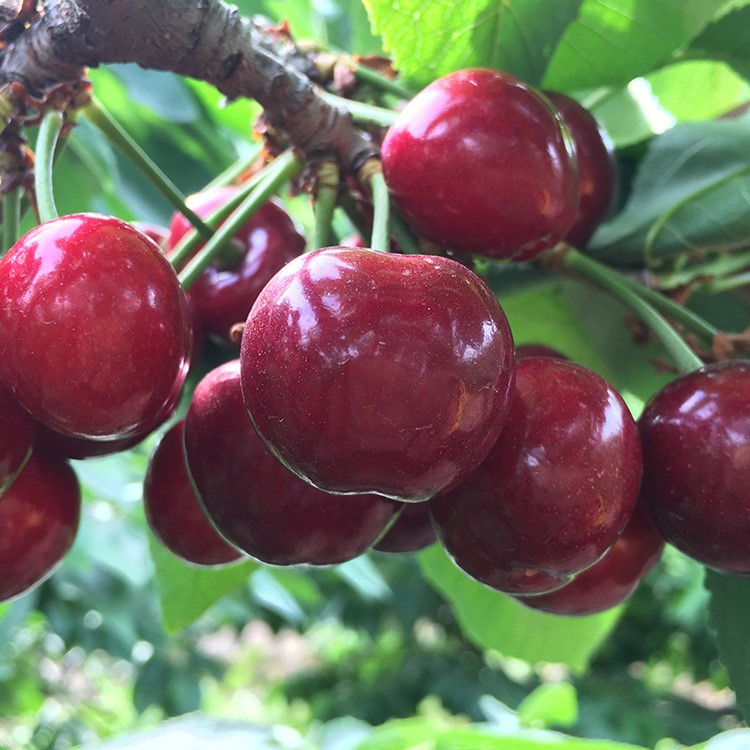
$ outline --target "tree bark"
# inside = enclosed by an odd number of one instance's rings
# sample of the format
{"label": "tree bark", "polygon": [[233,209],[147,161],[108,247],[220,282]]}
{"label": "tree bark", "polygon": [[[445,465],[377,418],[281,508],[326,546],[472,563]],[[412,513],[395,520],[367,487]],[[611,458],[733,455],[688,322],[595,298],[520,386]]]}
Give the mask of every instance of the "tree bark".
{"label": "tree bark", "polygon": [[209,82],[231,99],[243,96],[257,100],[265,110],[268,121],[308,157],[335,156],[346,171],[355,171],[365,159],[378,152],[352,128],[349,115],[319,98],[309,77],[274,54],[274,41],[265,25],[241,16],[237,9],[219,0],[45,0],[43,15],[3,51],[0,60],[0,83],[21,82],[32,93],[38,95],[54,84],[81,79],[85,67],[95,67],[100,64],[134,62],[145,68],[169,71]]}

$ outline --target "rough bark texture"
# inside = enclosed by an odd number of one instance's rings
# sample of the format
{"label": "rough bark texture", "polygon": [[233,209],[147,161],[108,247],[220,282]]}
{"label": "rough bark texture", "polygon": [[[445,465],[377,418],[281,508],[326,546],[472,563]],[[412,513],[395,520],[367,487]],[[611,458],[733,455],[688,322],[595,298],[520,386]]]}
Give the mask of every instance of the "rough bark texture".
{"label": "rough bark texture", "polygon": [[219,0],[45,0],[43,17],[4,50],[0,62],[0,83],[21,82],[33,93],[39,94],[52,85],[80,78],[84,67],[94,67],[102,63],[134,62],[146,68],[170,71],[209,82],[229,98],[244,96],[255,99],[263,106],[272,125],[285,133],[293,144],[310,158],[334,154],[348,171],[354,169],[373,152],[372,147],[352,129],[349,115],[318,98],[309,77],[273,53],[276,41],[266,25],[241,16],[235,8]]}

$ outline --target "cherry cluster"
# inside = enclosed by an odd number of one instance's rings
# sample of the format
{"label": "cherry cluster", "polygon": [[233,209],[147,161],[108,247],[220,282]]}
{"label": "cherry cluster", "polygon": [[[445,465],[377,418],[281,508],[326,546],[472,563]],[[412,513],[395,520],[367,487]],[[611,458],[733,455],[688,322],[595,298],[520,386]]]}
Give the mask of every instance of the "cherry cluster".
{"label": "cherry cluster", "polygon": [[[173,418],[191,362],[198,360],[204,334],[230,344],[229,330],[245,320],[239,355],[208,373],[192,392],[186,417],[169,428],[151,457],[144,487],[146,515],[155,534],[176,554],[195,565],[223,565],[248,556],[273,565],[341,563],[371,548],[388,552],[415,551],[439,539],[456,563],[472,577],[533,607],[568,615],[607,609],[627,597],[659,557],[665,540],[717,569],[750,575],[750,364],[737,361],[711,366],[677,379],[653,398],[637,425],[620,395],[599,375],[544,347],[516,347],[505,313],[485,282],[465,266],[443,255],[407,255],[339,245],[304,253],[304,240],[281,205],[271,200],[235,235],[233,252],[211,265],[185,295],[168,259],[191,226],[177,214],[167,231],[148,234],[114,218],[82,213],[45,222],[20,239],[0,262],[0,601],[14,597],[49,575],[73,542],[80,512],[80,490],[68,460],[104,455],[133,446]],[[609,208],[616,180],[611,149],[587,110],[560,94],[544,94],[499,71],[469,70],[448,75],[422,91],[404,109],[382,143],[383,169],[392,198],[415,232],[438,248],[496,258],[529,261],[562,240],[583,245]],[[189,206],[203,218],[236,195],[238,187],[208,190],[189,199]]]}

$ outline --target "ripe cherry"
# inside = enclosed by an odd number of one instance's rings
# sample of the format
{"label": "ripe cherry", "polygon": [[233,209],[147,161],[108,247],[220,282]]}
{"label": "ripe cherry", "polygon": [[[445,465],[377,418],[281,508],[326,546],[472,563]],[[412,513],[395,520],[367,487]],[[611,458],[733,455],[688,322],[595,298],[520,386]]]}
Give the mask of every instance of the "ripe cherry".
{"label": "ripe cherry", "polygon": [[438,535],[457,564],[470,575],[496,589],[517,594],[545,593],[559,587],[600,558],[618,537],[632,511],[639,488],[642,464],[637,428],[623,400],[606,381],[588,369],[549,357],[519,359],[516,369],[516,381],[508,421],[489,456],[471,476],[452,492],[434,498],[430,504]]}
{"label": "ripe cherry", "polygon": [[[208,267],[188,292],[206,332],[226,343],[230,342],[229,331],[234,324],[244,322],[256,298],[267,282],[288,262],[302,253],[305,248],[305,240],[297,231],[292,220],[280,204],[270,200],[256,212],[235,236],[241,248],[241,259],[227,266],[222,265],[221,259]],[[240,188],[226,185],[189,196],[186,202],[201,218],[205,218],[237,194]],[[167,247],[167,255],[192,226],[182,214],[175,214],[171,220]]]}
{"label": "ripe cherry", "polygon": [[644,577],[658,562],[664,547],[664,540],[648,519],[640,503],[637,503],[631,517],[622,533],[613,546],[601,559],[575,577],[573,581],[553,592],[534,596],[518,597],[518,601],[532,608],[560,615],[586,615],[604,611],[618,605],[630,596]]}
{"label": "ripe cherry", "polygon": [[184,421],[180,421],[165,434],[151,456],[144,483],[144,507],[147,520],[156,537],[174,554],[189,563],[201,566],[215,566],[233,562],[242,558],[241,553],[227,543],[217,532],[206,517],[196,497],[186,466],[183,445]]}
{"label": "ripe cherry", "polygon": [[750,407],[750,362],[732,361],[706,367],[671,382],[649,402],[639,421],[644,453],[643,502],[657,527],[668,541],[688,555],[707,565],[724,571],[746,575],[750,574]]}
{"label": "ripe cherry", "polygon": [[261,436],[286,465],[316,486],[332,493],[373,492],[403,500],[422,501],[467,477],[488,453],[505,420],[513,373],[513,342],[505,315],[485,284],[458,262],[432,256],[397,256],[370,250],[335,247],[309,253],[288,264],[262,291],[248,318],[241,343],[242,383],[246,406]]}
{"label": "ripe cherry", "polygon": [[37,423],[32,418],[18,403],[9,391],[0,382],[0,495],[8,489],[24,465],[30,454],[34,442]]}
{"label": "ripe cherry", "polygon": [[243,407],[239,360],[217,367],[201,381],[196,389],[186,418],[185,443],[188,466],[199,494],[199,500],[212,523],[229,542],[258,560],[277,565],[305,563],[318,565],[340,563],[360,555],[381,535],[398,509],[397,503],[375,495],[336,496],[317,490],[290,472],[270,454],[257,434]]}
{"label": "ripe cherry", "polygon": [[67,463],[33,453],[13,485],[0,499],[0,601],[7,601],[27,591],[50,575],[71,547],[78,528],[81,499],[80,487],[74,471]]}
{"label": "ripe cherry", "polygon": [[185,379],[190,340],[185,299],[173,270],[154,242],[128,224],[112,217],[83,214],[59,218],[38,226],[18,241],[0,263],[0,376],[22,405],[38,420],[67,435],[98,440],[111,440],[129,437],[151,427],[168,404],[173,403]]}
{"label": "ripe cherry", "polygon": [[609,211],[614,197],[617,177],[613,146],[609,138],[589,111],[575,100],[560,93],[545,91],[544,93],[557,108],[575,143],[579,180],[579,200],[576,218],[565,239],[576,246],[583,247]]}
{"label": "ripe cherry", "polygon": [[442,247],[462,252],[519,260],[531,259],[563,238],[573,223],[578,199],[578,188],[572,143],[552,105],[535,90],[510,74],[488,69],[470,69],[451,73],[432,83],[409,102],[388,131],[382,145],[383,172],[396,205],[418,234]]}
{"label": "ripe cherry", "polygon": [[394,521],[385,534],[372,548],[378,551],[396,553],[416,552],[428,546],[436,541],[436,535],[429,510],[430,502],[405,504]]}
{"label": "ripe cherry", "polygon": [[529,357],[544,356],[551,357],[563,360],[567,360],[568,358],[557,350],[551,347],[540,344],[529,343],[516,346],[516,360]]}

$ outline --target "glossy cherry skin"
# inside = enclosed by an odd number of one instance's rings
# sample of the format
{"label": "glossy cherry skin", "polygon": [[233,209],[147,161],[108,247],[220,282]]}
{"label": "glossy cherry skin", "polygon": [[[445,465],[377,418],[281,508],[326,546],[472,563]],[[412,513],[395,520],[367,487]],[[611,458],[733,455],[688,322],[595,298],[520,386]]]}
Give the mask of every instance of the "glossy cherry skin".
{"label": "glossy cherry skin", "polygon": [[30,454],[34,442],[37,423],[18,403],[11,393],[0,382],[0,495],[8,489],[24,465]]}
{"label": "glossy cherry skin", "polygon": [[144,508],[147,521],[155,536],[174,554],[189,563],[200,566],[218,566],[242,559],[242,554],[224,540],[209,522],[196,497],[187,468],[183,444],[184,421],[180,421],[165,434],[151,456],[144,482]]}
{"label": "glossy cherry skin", "polygon": [[[208,267],[188,292],[206,333],[230,344],[229,331],[233,325],[244,322],[257,296],[269,280],[288,262],[302,253],[305,248],[305,240],[297,231],[293,221],[280,204],[270,200],[254,214],[235,236],[241,245],[243,256],[239,263],[226,268],[219,261]],[[205,218],[239,192],[238,187],[224,186],[201,192],[189,197],[187,203],[201,218]],[[171,221],[167,246],[167,255],[192,226],[182,214],[175,214]]]}
{"label": "glossy cherry skin", "polygon": [[0,601],[7,601],[27,591],[50,575],[72,546],[78,528],[81,500],[81,492],[75,472],[67,463],[33,453],[13,485],[0,499]]}
{"label": "glossy cherry skin", "polygon": [[373,545],[373,549],[381,552],[398,553],[416,552],[434,543],[437,539],[429,510],[429,502],[405,504],[403,508],[385,534],[377,543]]}
{"label": "glossy cherry skin", "polygon": [[741,360],[709,366],[671,382],[650,401],[639,420],[640,431],[644,452],[643,501],[655,524],[669,542],[688,555],[713,568],[737,574],[750,575],[750,414],[750,363]]}
{"label": "glossy cherry skin", "polygon": [[584,247],[595,230],[608,213],[614,197],[617,180],[617,172],[613,146],[611,141],[590,112],[576,101],[560,93],[545,91],[544,93],[556,108],[567,126],[575,144],[579,181],[579,198],[576,219],[564,239],[575,246]]}
{"label": "glossy cherry skin", "polygon": [[545,593],[560,587],[601,557],[618,538],[634,507],[641,479],[642,461],[636,426],[623,400],[605,380],[586,368],[547,357],[519,359],[516,369],[516,382],[508,422],[487,459],[460,487],[431,501],[431,511],[438,535],[457,564],[470,575],[494,588],[514,594]]}
{"label": "glossy cherry skin", "polygon": [[247,319],[241,347],[242,383],[246,406],[262,438],[287,466],[316,486],[332,493],[372,492],[407,501],[422,501],[458,482],[479,464],[492,446],[505,420],[513,376],[513,342],[505,315],[485,284],[458,262],[432,256],[396,256],[367,249],[335,248],[320,249],[291,262],[265,287]]}
{"label": "glossy cherry skin", "polygon": [[640,503],[636,503],[633,513],[621,535],[612,547],[601,559],[575,577],[573,581],[553,592],[535,596],[518,597],[518,601],[532,608],[555,614],[574,616],[593,614],[607,610],[625,601],[633,592],[644,577],[658,562],[664,547],[664,540],[648,519]]}
{"label": "glossy cherry skin", "polygon": [[531,259],[563,238],[573,223],[578,199],[577,177],[572,143],[552,105],[535,90],[510,74],[495,70],[472,69],[453,72],[433,82],[407,104],[385,136],[382,147],[383,171],[392,197],[406,220],[420,235],[444,248],[493,257],[520,260]]}
{"label": "glossy cherry skin", "polygon": [[238,548],[260,561],[278,565],[305,563],[319,565],[340,563],[358,556],[378,540],[398,509],[398,504],[376,495],[336,496],[317,490],[290,472],[270,454],[257,434],[243,407],[239,360],[217,367],[201,381],[196,389],[186,418],[185,443],[188,466],[205,512],[222,535]]}
{"label": "glossy cherry skin", "polygon": [[41,422],[66,435],[98,440],[111,440],[129,437],[149,428],[178,393],[186,376],[190,337],[185,298],[173,269],[153,241],[126,223],[114,218],[90,214],[61,217],[36,227],[16,243],[0,263],[0,376],[24,407]]}

